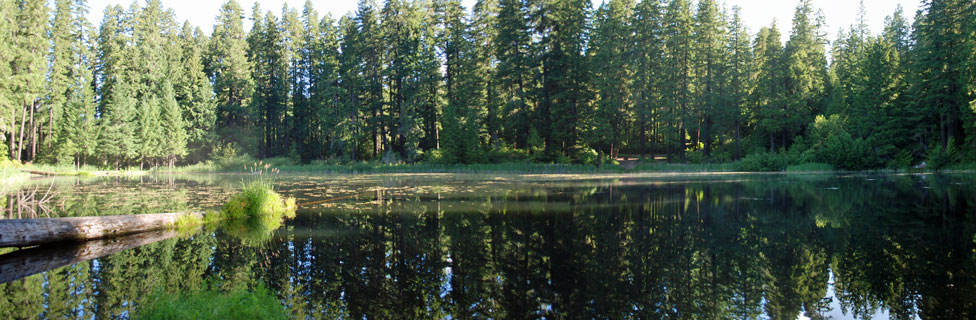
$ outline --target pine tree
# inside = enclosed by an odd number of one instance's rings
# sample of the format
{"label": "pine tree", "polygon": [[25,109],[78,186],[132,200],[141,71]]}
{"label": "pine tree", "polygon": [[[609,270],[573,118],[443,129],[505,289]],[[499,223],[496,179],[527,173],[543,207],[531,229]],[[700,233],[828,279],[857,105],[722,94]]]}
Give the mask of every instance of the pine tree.
{"label": "pine tree", "polygon": [[[5,160],[11,158],[13,154],[13,119],[16,112],[12,79],[12,69],[10,63],[0,63],[0,160]],[[15,53],[13,43],[13,31],[16,25],[14,20],[16,9],[14,1],[0,1],[0,61],[13,61]]]}
{"label": "pine tree", "polygon": [[[335,58],[327,51],[323,51],[322,28],[332,29],[331,25],[321,25],[317,13],[313,8],[311,1],[306,1],[301,17],[300,45],[296,46],[297,54],[295,59],[292,101],[293,119],[291,136],[296,150],[302,161],[309,161],[320,156],[322,144],[319,127],[321,120],[320,115],[327,114],[321,110],[329,100],[321,101],[315,101],[321,99],[313,92],[321,89],[321,85],[317,83],[320,76],[325,76],[324,81],[328,81],[327,75],[314,71],[316,67],[321,66],[321,59]],[[327,96],[328,92],[323,91],[323,96]],[[335,72],[334,67],[326,67],[332,69],[331,72]]]}
{"label": "pine tree", "polygon": [[103,20],[99,30],[98,41],[98,62],[95,68],[97,88],[99,99],[98,137],[96,153],[103,159],[117,168],[127,165],[129,161],[138,155],[136,136],[136,90],[132,85],[132,68],[127,65],[136,59],[132,51],[126,49],[125,45],[129,40],[129,36],[125,32],[129,27],[121,6],[110,6],[106,8]]}
{"label": "pine tree", "polygon": [[516,148],[527,148],[530,129],[534,127],[532,119],[535,112],[535,103],[529,99],[529,94],[535,90],[536,65],[531,48],[531,29],[527,4],[523,1],[517,0],[499,0],[499,8],[497,20],[497,29],[494,41],[498,63],[494,74],[493,81],[498,87],[496,91],[502,105],[501,112],[502,126],[492,128],[494,135],[499,135],[513,143]]}
{"label": "pine tree", "polygon": [[211,84],[204,70],[204,53],[208,40],[198,28],[193,28],[186,21],[179,34],[179,39],[176,43],[179,47],[179,60],[172,69],[173,77],[173,88],[176,100],[181,108],[187,136],[187,159],[190,163],[203,161],[211,153],[216,137],[215,129],[217,117],[216,102]]}
{"label": "pine tree", "polygon": [[695,74],[695,85],[696,95],[695,108],[698,114],[697,135],[698,142],[702,145],[703,156],[706,160],[711,157],[712,148],[716,133],[716,119],[723,119],[719,116],[727,106],[728,93],[724,81],[726,70],[726,61],[724,44],[725,34],[723,18],[717,3],[712,0],[699,0],[695,17],[694,38],[694,63],[697,67]]}
{"label": "pine tree", "polygon": [[743,127],[747,124],[747,113],[748,97],[753,87],[751,75],[753,71],[752,63],[754,58],[748,32],[741,19],[741,11],[739,7],[734,7],[732,20],[729,25],[728,49],[730,54],[728,81],[731,87],[728,92],[729,104],[729,110],[727,114],[732,125],[734,140],[734,151],[733,160],[738,160],[742,157],[741,145]]}
{"label": "pine tree", "polygon": [[261,14],[259,6],[255,5],[254,12],[254,25],[248,37],[249,58],[253,68],[252,79],[254,80],[255,88],[251,106],[260,129],[261,137],[259,141],[259,156],[265,157],[283,156],[286,150],[285,145],[286,115],[289,99],[289,75],[288,52],[285,46],[284,36],[278,18],[271,13]]}
{"label": "pine tree", "polygon": [[365,115],[365,125],[364,132],[369,132],[372,145],[368,150],[373,158],[380,155],[384,149],[387,135],[384,112],[383,85],[383,56],[386,46],[382,41],[382,30],[380,26],[375,0],[360,0],[355,17],[357,31],[352,39],[347,39],[355,46],[352,51],[358,54],[348,58],[360,60],[357,72],[361,78],[360,89],[363,95],[359,99],[362,110]]}
{"label": "pine tree", "polygon": [[689,2],[685,0],[671,0],[666,9],[663,18],[665,45],[664,59],[665,63],[663,76],[664,82],[664,104],[668,107],[660,121],[671,124],[669,128],[664,127],[669,161],[679,160],[684,162],[687,145],[688,126],[694,121],[691,112],[694,97],[693,42],[693,19]]}
{"label": "pine tree", "polygon": [[633,40],[630,22],[633,18],[634,2],[629,0],[613,0],[599,7],[596,14],[595,30],[590,45],[595,88],[598,94],[598,101],[592,123],[593,129],[591,140],[598,151],[613,158],[624,145],[627,129],[633,117],[633,98],[631,92],[634,73],[629,55],[632,51]]}
{"label": "pine tree", "polygon": [[66,164],[85,164],[88,158],[95,155],[97,135],[96,125],[95,98],[92,86],[94,82],[91,63],[95,60],[90,49],[91,27],[85,16],[87,12],[85,1],[57,1],[56,12],[52,24],[52,46],[50,79],[48,86],[46,134],[43,139],[42,151],[50,156],[48,160]]}
{"label": "pine tree", "polygon": [[163,80],[160,93],[162,101],[160,113],[161,130],[164,138],[162,141],[164,150],[161,155],[167,162],[170,167],[174,166],[176,161],[188,153],[187,146],[187,142],[188,136],[186,132],[183,117],[183,111],[177,100],[172,84],[169,80]]}
{"label": "pine tree", "polygon": [[241,134],[249,122],[247,111],[254,88],[251,77],[251,65],[247,58],[248,44],[245,39],[245,34],[243,24],[243,11],[236,0],[229,0],[221,8],[212,34],[209,49],[208,74],[212,79],[217,105],[217,129],[220,139],[225,143],[235,143],[247,149],[251,143],[243,139],[246,134]]}
{"label": "pine tree", "polygon": [[638,120],[636,137],[640,142],[639,150],[642,154],[653,151],[647,142],[653,145],[661,134],[659,128],[663,121],[658,121],[663,114],[663,108],[661,90],[663,86],[663,70],[664,30],[662,24],[662,9],[660,1],[641,1],[636,7],[633,20],[634,40],[633,49],[629,54],[632,58],[635,72],[633,86],[634,104]]}
{"label": "pine tree", "polygon": [[537,27],[541,34],[542,88],[538,92],[541,107],[537,108],[540,133],[546,141],[546,151],[551,158],[560,155],[576,157],[579,151],[585,114],[589,107],[591,93],[588,87],[589,77],[589,65],[584,52],[588,29],[588,22],[590,2],[583,0],[562,0],[542,4],[540,11],[541,19]]}
{"label": "pine tree", "polygon": [[790,145],[795,136],[801,134],[814,115],[823,113],[826,95],[827,73],[825,46],[826,42],[820,34],[820,27],[823,23],[821,16],[815,14],[810,0],[802,0],[798,6],[793,21],[793,29],[784,49],[784,58],[787,70],[786,87],[786,107],[783,131],[780,135],[780,144],[784,146]]}
{"label": "pine tree", "polygon": [[756,36],[753,47],[754,57],[754,66],[752,78],[755,86],[750,97],[750,113],[752,120],[756,125],[756,135],[765,136],[769,142],[769,152],[776,151],[776,141],[780,136],[786,125],[786,99],[785,95],[786,77],[786,71],[784,66],[782,45],[778,29],[774,23],[771,27],[761,29]]}
{"label": "pine tree", "polygon": [[318,136],[325,149],[320,151],[331,157],[349,156],[347,146],[352,145],[352,138],[355,125],[355,117],[349,120],[343,107],[348,104],[346,100],[346,95],[343,91],[340,70],[340,51],[339,30],[334,19],[327,14],[319,23],[318,34],[310,44],[312,57],[310,75],[311,97],[312,109],[316,112],[319,119],[319,125],[308,129],[318,131],[312,134]]}
{"label": "pine tree", "polygon": [[349,160],[361,160],[368,152],[360,150],[368,138],[364,135],[369,130],[363,119],[365,112],[363,101],[367,100],[364,95],[365,81],[365,76],[361,71],[359,53],[363,46],[359,42],[359,31],[356,19],[352,16],[344,16],[339,23],[339,28],[341,35],[339,61],[338,67],[339,83],[338,92],[341,98],[338,106],[339,122],[339,132],[345,132],[350,134],[342,140],[343,146],[343,155],[348,155]]}
{"label": "pine tree", "polygon": [[[38,126],[36,116],[40,109],[41,99],[44,95],[46,76],[48,69],[46,56],[48,49],[47,25],[49,21],[46,2],[26,0],[15,0],[14,28],[12,40],[13,48],[13,59],[9,60],[11,67],[11,76],[8,85],[12,86],[11,103],[15,106],[10,125],[10,149],[13,160],[32,161],[36,154]],[[19,121],[16,111],[19,111]]]}

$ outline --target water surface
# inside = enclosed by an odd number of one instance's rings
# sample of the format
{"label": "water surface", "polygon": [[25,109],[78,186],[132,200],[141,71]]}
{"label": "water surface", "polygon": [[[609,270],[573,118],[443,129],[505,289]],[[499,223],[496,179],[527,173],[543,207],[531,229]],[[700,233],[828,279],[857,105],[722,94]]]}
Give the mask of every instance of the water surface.
{"label": "water surface", "polygon": [[[603,176],[543,175],[398,175],[274,176],[276,189],[303,204],[296,218],[267,237],[248,238],[236,230],[210,229],[188,234],[162,233],[88,246],[114,245],[118,253],[69,265],[0,285],[0,318],[127,318],[155,292],[197,291],[209,281],[225,286],[269,286],[297,318],[512,318],[630,318],[915,319],[964,319],[976,316],[976,175],[607,175]],[[191,175],[130,178],[41,180],[18,186],[0,187],[3,218],[128,214],[217,208],[242,182],[256,177],[229,175]],[[0,256],[0,261],[65,260],[76,248],[42,248]]]}

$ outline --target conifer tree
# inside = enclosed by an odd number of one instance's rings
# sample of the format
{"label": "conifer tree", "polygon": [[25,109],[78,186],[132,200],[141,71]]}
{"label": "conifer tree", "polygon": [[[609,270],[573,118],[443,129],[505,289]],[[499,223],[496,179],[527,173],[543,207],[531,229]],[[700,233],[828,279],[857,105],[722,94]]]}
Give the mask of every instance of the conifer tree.
{"label": "conifer tree", "polygon": [[10,121],[10,149],[13,160],[32,161],[36,155],[38,124],[36,117],[40,109],[41,100],[44,95],[46,78],[48,67],[46,56],[49,43],[47,33],[47,28],[49,21],[47,4],[43,1],[15,0],[15,6],[12,42],[12,58],[9,62],[11,66],[10,80],[7,84],[11,86],[11,104],[15,105]]}
{"label": "conifer tree", "polygon": [[663,69],[664,31],[661,18],[663,9],[659,1],[641,1],[636,7],[633,21],[634,39],[633,50],[627,54],[633,59],[634,75],[633,89],[634,101],[637,118],[637,134],[635,138],[640,141],[639,151],[642,155],[647,152],[654,152],[651,148],[655,142],[659,141],[661,121],[657,121],[663,116],[662,92],[663,84]]}
{"label": "conifer tree", "polygon": [[216,125],[217,117],[216,102],[211,83],[205,73],[203,60],[208,38],[197,28],[193,28],[186,21],[179,34],[179,39],[176,43],[179,47],[179,62],[173,67],[173,87],[176,100],[182,111],[182,118],[185,123],[188,161],[193,163],[205,160],[212,150],[216,137]]}
{"label": "conifer tree", "polygon": [[820,34],[820,27],[823,23],[823,17],[815,13],[810,0],[801,0],[793,19],[792,33],[784,48],[784,57],[787,73],[785,90],[786,95],[783,130],[780,135],[780,144],[784,146],[791,144],[794,137],[800,134],[813,116],[823,112],[826,92],[827,69],[825,47],[826,42]]}
{"label": "conifer tree", "polygon": [[670,124],[669,129],[664,127],[669,161],[678,160],[684,162],[689,126],[694,120],[691,107],[694,102],[694,68],[693,31],[693,19],[689,2],[685,0],[671,0],[666,8],[663,19],[665,43],[664,59],[665,63],[663,77],[664,81],[663,92],[664,105],[668,107],[660,121]]}
{"label": "conifer tree", "polygon": [[527,148],[530,131],[534,126],[532,119],[536,105],[529,97],[536,87],[535,60],[532,53],[531,30],[527,3],[519,0],[499,0],[499,5],[497,21],[497,29],[494,41],[498,63],[493,80],[497,87],[496,91],[501,101],[501,113],[504,117],[503,127],[497,128],[496,134],[502,136],[511,142],[517,148]]}
{"label": "conifer tree", "polygon": [[609,155],[612,159],[624,144],[629,120],[633,118],[633,99],[631,92],[634,73],[629,55],[632,51],[633,42],[631,24],[635,2],[628,0],[614,0],[603,4],[597,11],[595,21],[595,31],[591,41],[592,61],[595,89],[598,95],[593,122],[592,140],[599,153]]}
{"label": "conifer tree", "polygon": [[228,0],[221,8],[211,36],[209,51],[208,74],[212,79],[217,106],[217,125],[219,137],[226,143],[236,143],[246,148],[251,144],[241,134],[249,122],[247,111],[254,89],[251,77],[251,65],[247,58],[248,44],[245,39],[245,33],[243,25],[243,11],[236,0]]}

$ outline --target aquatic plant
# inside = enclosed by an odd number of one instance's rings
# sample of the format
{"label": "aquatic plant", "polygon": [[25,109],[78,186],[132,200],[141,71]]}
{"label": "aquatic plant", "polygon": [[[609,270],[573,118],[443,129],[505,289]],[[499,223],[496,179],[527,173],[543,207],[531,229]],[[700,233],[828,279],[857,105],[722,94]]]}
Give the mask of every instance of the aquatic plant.
{"label": "aquatic plant", "polygon": [[199,291],[187,293],[173,294],[160,291],[156,292],[150,303],[140,308],[135,315],[134,319],[289,319],[288,312],[275,296],[265,287],[259,284],[255,290],[251,291],[241,288],[236,288],[226,292],[220,290],[213,287]]}
{"label": "aquatic plant", "polygon": [[296,206],[294,198],[284,198],[273,189],[269,182],[258,180],[244,184],[241,192],[233,196],[224,206],[221,215],[223,229],[229,234],[241,239],[247,244],[260,244],[269,240],[272,232],[280,227],[286,218],[290,219],[295,217]]}

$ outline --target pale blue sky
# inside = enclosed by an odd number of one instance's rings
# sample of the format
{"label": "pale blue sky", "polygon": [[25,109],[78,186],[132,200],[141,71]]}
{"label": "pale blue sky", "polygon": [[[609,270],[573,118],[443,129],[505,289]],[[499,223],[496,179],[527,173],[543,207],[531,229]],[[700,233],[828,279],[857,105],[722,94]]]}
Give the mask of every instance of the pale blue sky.
{"label": "pale blue sky", "polygon": [[[726,7],[741,6],[743,17],[753,34],[760,28],[769,24],[776,18],[785,38],[789,31],[789,26],[798,0],[724,0]],[[220,6],[225,0],[163,0],[164,5],[173,9],[180,21],[189,20],[192,24],[200,27],[209,35]],[[825,30],[832,41],[840,27],[847,28],[857,20],[859,0],[813,0],[815,7],[823,10],[828,26]],[[907,17],[911,20],[915,15],[921,0],[867,0],[865,4],[867,11],[867,19],[873,33],[877,34],[881,31],[885,17],[891,15],[899,3],[903,6]],[[316,9],[322,15],[328,12],[337,18],[356,9],[357,0],[312,0]],[[121,4],[127,7],[133,0],[89,0],[90,10],[89,19],[96,25],[100,23],[104,8],[109,4]],[[258,0],[264,10],[279,12],[284,4],[300,8],[304,5],[304,0]],[[248,17],[255,0],[238,0]],[[474,4],[476,0],[462,0],[468,9]],[[603,0],[594,0],[595,7]]]}

